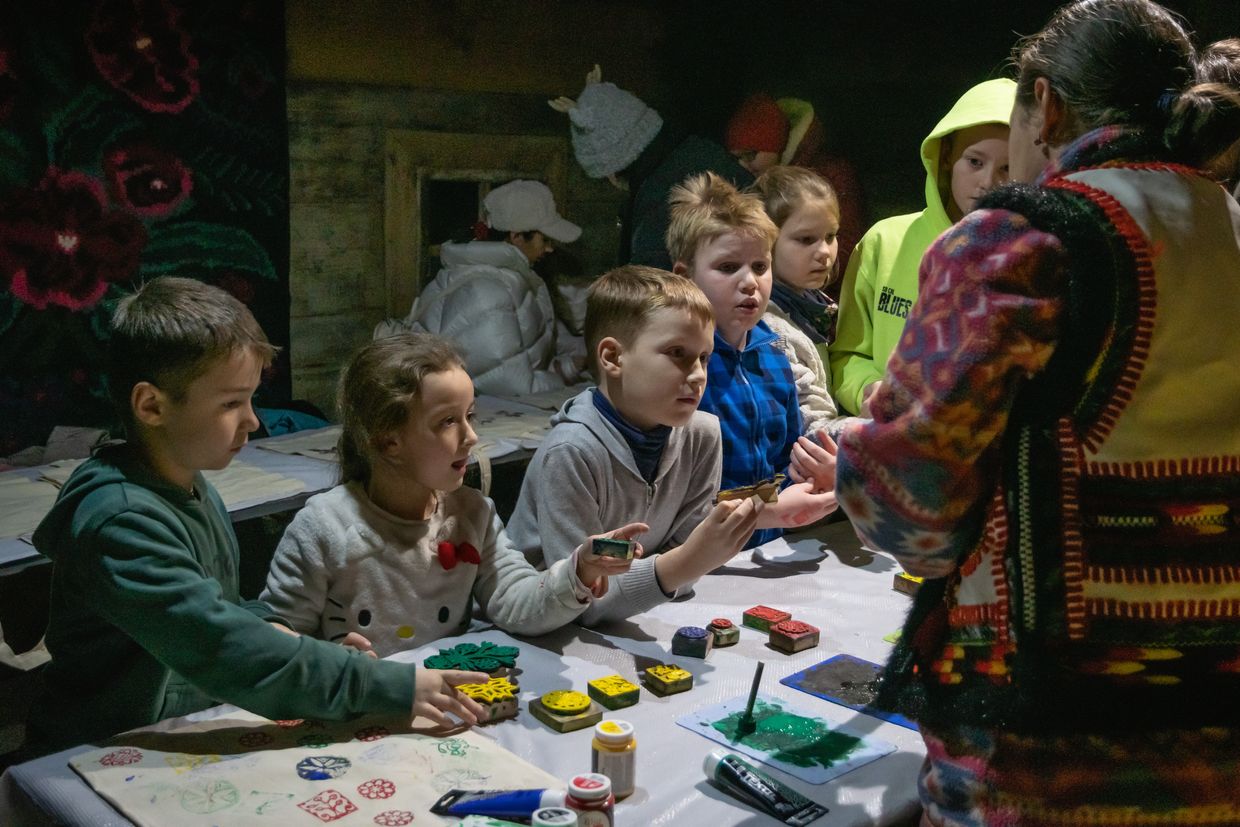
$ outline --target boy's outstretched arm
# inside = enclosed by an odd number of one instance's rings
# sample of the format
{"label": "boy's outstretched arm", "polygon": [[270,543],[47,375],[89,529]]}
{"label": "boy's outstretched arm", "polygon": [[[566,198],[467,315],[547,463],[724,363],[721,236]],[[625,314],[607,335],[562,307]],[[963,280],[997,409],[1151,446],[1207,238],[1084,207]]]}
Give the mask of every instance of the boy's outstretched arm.
{"label": "boy's outstretched arm", "polygon": [[80,535],[71,575],[75,589],[101,617],[121,629],[142,648],[209,696],[269,717],[315,717],[341,719],[367,712],[400,712],[408,710],[413,696],[415,670],[412,665],[377,661],[335,644],[285,634],[244,607],[225,598],[220,582],[207,575],[179,538],[178,527],[165,515],[131,511],[114,515],[95,530]]}
{"label": "boy's outstretched arm", "polygon": [[659,555],[655,561],[655,568],[660,584],[665,591],[676,591],[730,561],[743,547],[758,526],[759,518],[766,504],[757,496],[738,500],[729,500],[718,503],[692,532],[683,544]]}
{"label": "boy's outstretched arm", "polygon": [[809,525],[825,517],[837,508],[836,496],[833,490],[815,493],[813,482],[800,482],[788,486],[779,492],[778,502],[767,504],[758,521],[757,528],[778,528],[791,529]]}

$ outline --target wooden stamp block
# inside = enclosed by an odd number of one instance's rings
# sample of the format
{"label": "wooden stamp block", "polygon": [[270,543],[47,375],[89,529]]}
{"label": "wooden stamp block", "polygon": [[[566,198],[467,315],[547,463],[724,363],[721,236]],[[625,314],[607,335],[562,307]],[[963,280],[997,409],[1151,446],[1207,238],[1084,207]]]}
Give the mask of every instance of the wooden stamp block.
{"label": "wooden stamp block", "polygon": [[743,617],[743,625],[768,633],[771,627],[781,622],[791,619],[791,613],[762,605],[758,605],[744,612]]}
{"label": "wooden stamp block", "polygon": [[640,687],[617,674],[589,681],[587,687],[589,697],[610,710],[615,710],[635,705],[639,701]]}
{"label": "wooden stamp block", "polygon": [[769,642],[772,647],[788,653],[793,653],[815,647],[819,644],[820,630],[812,625],[796,620],[785,620],[773,626],[769,632]]}
{"label": "wooden stamp block", "polygon": [[529,706],[530,711],[534,716],[554,730],[563,733],[593,726],[602,720],[603,708],[592,702],[587,695],[571,690],[554,690],[530,701]]}
{"label": "wooden stamp block", "polygon": [[450,669],[485,672],[494,677],[505,677],[515,665],[519,652],[519,647],[498,645],[490,641],[484,641],[479,644],[463,643],[448,649],[441,649],[438,654],[427,657],[423,662],[424,667],[434,669]]}
{"label": "wooden stamp block", "polygon": [[678,629],[672,640],[672,652],[676,655],[699,658],[705,658],[712,648],[714,636],[704,628],[693,626],[686,626]]}
{"label": "wooden stamp block", "polygon": [[484,724],[515,717],[518,711],[517,687],[507,677],[499,677],[482,684],[458,684],[457,689],[479,703],[488,712],[488,717],[478,723]]}
{"label": "wooden stamp block", "polygon": [[693,674],[673,664],[664,664],[647,668],[643,674],[643,681],[648,690],[661,697],[686,691],[692,688]]}
{"label": "wooden stamp block", "polygon": [[611,557],[625,560],[632,559],[635,553],[635,543],[631,540],[625,540],[599,537],[592,540],[592,550],[595,555]]}
{"label": "wooden stamp block", "polygon": [[777,502],[779,490],[785,478],[784,474],[776,474],[774,477],[751,485],[722,490],[716,496],[715,501],[743,499],[756,495],[766,503]]}
{"label": "wooden stamp block", "polygon": [[924,578],[911,575],[903,571],[895,573],[893,584],[893,589],[913,597],[917,593],[922,583]]}
{"label": "wooden stamp block", "polygon": [[715,648],[735,645],[739,639],[739,629],[729,620],[725,618],[714,618],[706,628],[713,636],[714,640],[713,644]]}

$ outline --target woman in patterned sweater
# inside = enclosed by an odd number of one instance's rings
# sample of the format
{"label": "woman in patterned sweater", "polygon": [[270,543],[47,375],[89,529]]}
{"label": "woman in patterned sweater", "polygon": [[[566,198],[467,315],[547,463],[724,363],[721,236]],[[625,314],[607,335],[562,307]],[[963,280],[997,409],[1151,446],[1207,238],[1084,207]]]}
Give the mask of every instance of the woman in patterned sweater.
{"label": "woman in patterned sweater", "polygon": [[1018,97],[1011,121],[1011,174],[1020,183],[993,192],[925,254],[919,296],[868,422],[846,429],[840,443],[837,493],[863,540],[893,553],[910,573],[927,576],[884,676],[879,703],[919,719],[929,753],[920,779],[925,823],[935,825],[1239,824],[1240,816],[1240,519],[1240,332],[1233,317],[1240,300],[1240,209],[1222,188],[1195,170],[1240,131],[1240,100],[1226,86],[1194,83],[1194,49],[1177,19],[1149,0],[1083,0],[1061,8],[1043,31],[1017,45]]}

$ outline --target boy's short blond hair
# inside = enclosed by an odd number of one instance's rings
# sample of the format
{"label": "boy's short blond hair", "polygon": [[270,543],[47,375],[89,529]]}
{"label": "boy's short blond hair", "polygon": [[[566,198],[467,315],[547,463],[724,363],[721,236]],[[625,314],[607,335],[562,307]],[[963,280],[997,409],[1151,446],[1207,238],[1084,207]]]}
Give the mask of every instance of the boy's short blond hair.
{"label": "boy's short blond hair", "polygon": [[691,264],[699,246],[727,233],[737,233],[764,241],[772,249],[780,231],[767,214],[760,198],[756,194],[739,192],[734,185],[715,173],[707,172],[689,178],[672,189],[669,197],[670,221],[665,240],[669,256],[673,262]]}
{"label": "boy's short blond hair", "polygon": [[587,292],[584,335],[591,370],[598,379],[597,348],[602,339],[611,337],[628,347],[642,332],[655,312],[664,308],[682,310],[705,326],[714,326],[714,313],[709,300],[698,286],[688,278],[655,268],[637,265],[625,265],[610,271],[596,279]]}
{"label": "boy's short blond hair", "polygon": [[147,381],[169,395],[175,401],[183,400],[191,383],[209,370],[212,364],[240,350],[248,350],[269,366],[279,349],[271,344],[248,308],[225,290],[191,278],[160,277],[146,283],[131,295],[120,300],[114,312],[108,351],[107,383],[114,406],[132,439],[135,421],[130,399],[135,384]]}

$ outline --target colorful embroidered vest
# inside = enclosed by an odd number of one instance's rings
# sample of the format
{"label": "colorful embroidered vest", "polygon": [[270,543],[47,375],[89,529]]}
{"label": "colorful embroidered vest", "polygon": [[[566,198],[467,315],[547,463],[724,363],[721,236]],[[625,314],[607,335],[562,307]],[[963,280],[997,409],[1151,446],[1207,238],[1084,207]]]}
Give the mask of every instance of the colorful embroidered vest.
{"label": "colorful embroidered vest", "polygon": [[1185,169],[1155,164],[1111,164],[1056,178],[1042,188],[1014,187],[992,195],[984,206],[1013,210],[1061,240],[1071,256],[1064,333],[1050,366],[1019,393],[1003,446],[1002,474],[980,540],[954,576],[923,585],[885,678],[879,701],[936,725],[1002,726],[1024,731],[1080,731],[1240,724],[1240,347],[1240,208],[1216,185]]}

